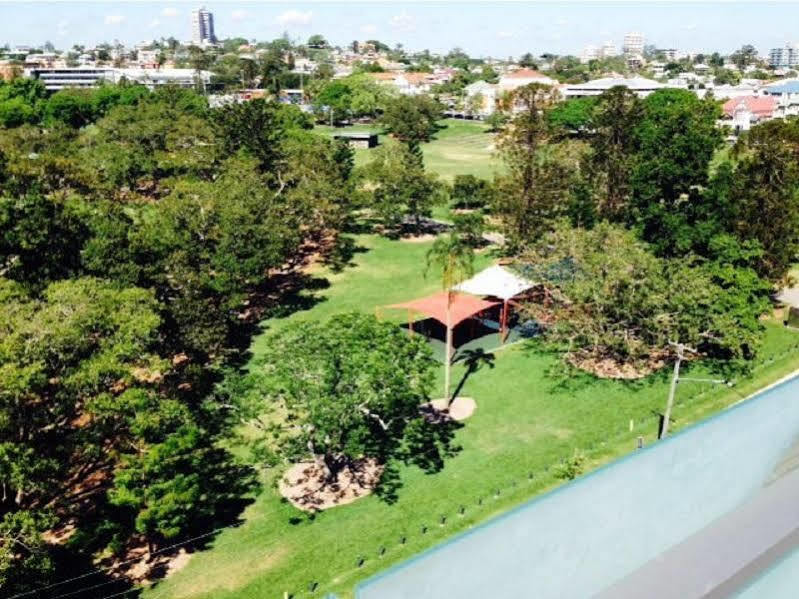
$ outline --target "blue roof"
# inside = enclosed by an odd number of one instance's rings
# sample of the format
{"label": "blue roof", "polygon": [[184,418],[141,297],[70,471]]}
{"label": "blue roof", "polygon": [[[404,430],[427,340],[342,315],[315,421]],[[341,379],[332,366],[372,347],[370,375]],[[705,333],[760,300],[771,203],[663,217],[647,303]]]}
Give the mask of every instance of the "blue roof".
{"label": "blue roof", "polygon": [[767,93],[772,94],[790,94],[799,93],[799,80],[792,80],[780,84],[776,84],[772,86],[766,88]]}

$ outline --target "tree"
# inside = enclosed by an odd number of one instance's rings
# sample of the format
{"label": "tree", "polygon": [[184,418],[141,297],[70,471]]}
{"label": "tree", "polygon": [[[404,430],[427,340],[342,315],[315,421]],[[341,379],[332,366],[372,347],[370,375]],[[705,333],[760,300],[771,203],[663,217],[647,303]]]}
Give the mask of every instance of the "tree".
{"label": "tree", "polygon": [[489,127],[490,131],[496,132],[501,130],[509,120],[509,117],[500,110],[495,110],[483,120]]}
{"label": "tree", "polygon": [[402,95],[387,101],[383,114],[380,119],[381,124],[385,127],[386,131],[405,144],[411,147],[430,140],[439,129],[438,121],[443,117],[443,107],[440,103],[426,95],[420,95],[414,96]]}
{"label": "tree", "polygon": [[596,191],[596,203],[600,212],[612,221],[625,218],[632,196],[631,180],[636,149],[635,129],[643,118],[643,106],[637,96],[626,87],[618,86],[603,93],[599,98],[592,115],[591,126],[593,134],[589,139],[592,151],[586,169],[591,185]]}
{"label": "tree", "polygon": [[467,245],[473,248],[477,248],[483,244],[483,234],[485,229],[485,225],[483,217],[479,212],[468,212],[470,213],[455,214],[453,217],[453,233]]}
{"label": "tree", "polygon": [[501,220],[511,251],[546,230],[565,209],[568,190],[569,168],[560,158],[556,149],[548,145],[552,135],[544,112],[555,103],[557,92],[546,85],[532,84],[516,90],[507,101],[516,108],[516,115],[499,136],[497,145],[506,167],[506,173],[497,177],[494,210]]}
{"label": "tree", "polygon": [[283,132],[278,113],[282,110],[278,104],[261,99],[255,99],[250,102],[227,104],[212,111],[212,121],[221,142],[220,154],[224,156],[228,156],[242,150],[255,157],[258,161],[260,170],[265,173],[274,171],[281,159],[279,141]]}
{"label": "tree", "polygon": [[48,99],[44,108],[45,118],[51,121],[59,121],[75,128],[83,127],[94,119],[92,100],[91,94],[85,90],[73,89],[66,89],[57,92]]}
{"label": "tree", "polygon": [[223,449],[214,447],[215,439],[205,431],[191,424],[182,426],[170,434],[161,442],[152,444],[144,450],[124,456],[121,466],[115,474],[114,485],[109,493],[111,504],[132,511],[134,531],[146,536],[151,555],[159,545],[191,532],[208,529],[222,506],[239,500],[252,487],[253,479],[233,463],[229,454]]}
{"label": "tree", "polygon": [[634,165],[630,180],[633,202],[632,220],[642,227],[644,239],[658,243],[659,252],[675,255],[682,251],[673,234],[675,230],[674,223],[681,222],[683,202],[700,186],[707,184],[710,162],[715,152],[723,143],[723,132],[715,125],[721,114],[719,105],[711,97],[701,100],[689,90],[667,89],[658,91],[645,98],[643,117],[635,128],[634,140],[635,148]]}
{"label": "tree", "polygon": [[435,175],[426,173],[422,162],[412,149],[400,144],[385,144],[373,152],[373,160],[363,168],[363,174],[370,184],[371,205],[380,217],[385,228],[390,231],[396,231],[406,216],[413,220],[416,230],[420,228],[421,218],[430,215],[432,207],[443,200],[442,188]]}
{"label": "tree", "polygon": [[537,319],[548,324],[545,334],[575,362],[604,358],[641,367],[669,353],[668,341],[675,340],[691,345],[703,353],[728,360],[751,358],[759,345],[763,329],[758,317],[767,308],[768,292],[756,276],[746,282],[747,274],[741,270],[740,288],[729,276],[734,268],[732,264],[708,263],[689,255],[676,259],[659,258],[631,232],[605,222],[590,230],[560,226],[524,252],[522,271],[548,288],[541,302],[532,303],[527,307]]}
{"label": "tree", "polygon": [[314,34],[309,37],[306,44],[310,48],[319,49],[323,49],[327,47],[328,43],[322,35],[318,34]]}
{"label": "tree", "polygon": [[451,321],[451,307],[453,299],[453,288],[474,274],[474,250],[463,238],[456,234],[451,234],[444,237],[438,237],[428,252],[426,258],[427,262],[426,273],[432,268],[436,268],[439,272],[443,290],[447,293],[446,331],[445,352],[444,397],[448,402],[455,398],[450,398],[450,376],[452,357],[452,330],[454,325]]}
{"label": "tree", "polygon": [[740,81],[741,78],[740,73],[729,69],[717,68],[714,74],[714,85],[737,85]]}
{"label": "tree", "polygon": [[332,125],[347,119],[350,115],[351,111],[351,97],[352,91],[349,85],[342,81],[332,80],[322,87],[319,93],[315,94],[314,101],[314,108],[317,113],[322,114],[327,114],[326,119]]}
{"label": "tree", "polygon": [[55,280],[75,275],[80,270],[80,251],[87,237],[87,230],[82,220],[80,204],[74,200],[45,197],[39,193],[31,193],[20,196],[11,196],[0,197],[0,272],[34,290],[38,290]]}
{"label": "tree", "polygon": [[42,535],[53,521],[44,511],[22,510],[4,514],[0,523],[0,586],[8,593],[27,594],[42,586],[52,576],[53,562],[47,550]]}
{"label": "tree", "polygon": [[746,44],[734,52],[730,57],[733,63],[737,66],[739,70],[744,70],[746,67],[754,62],[757,56],[757,50],[750,44]]}
{"label": "tree", "polygon": [[[430,464],[430,457],[420,454],[419,449],[442,455],[446,445],[431,437],[435,432],[422,416],[419,406],[426,401],[432,380],[433,362],[430,349],[422,336],[410,336],[392,324],[379,322],[372,316],[350,313],[335,316],[324,322],[305,322],[286,329],[271,339],[265,358],[246,382],[242,402],[244,412],[264,434],[264,450],[274,464],[279,458],[294,462],[311,457],[325,466],[329,481],[333,482],[343,469],[355,470],[361,458],[372,458],[383,464],[397,458]],[[418,442],[423,437],[431,438],[430,444]]]}
{"label": "tree", "polygon": [[465,175],[456,175],[453,182],[452,190],[450,196],[455,207],[462,208],[472,209],[485,207],[491,195],[491,191],[489,182],[469,174]]}
{"label": "tree", "polygon": [[531,53],[527,52],[521,56],[518,62],[520,66],[527,68],[536,69],[539,67],[534,57]]}
{"label": "tree", "polygon": [[799,123],[795,120],[775,120],[758,125],[739,141],[735,148],[738,164],[729,180],[729,192],[732,203],[729,228],[742,240],[757,240],[763,251],[756,264],[757,271],[770,281],[776,282],[786,275],[799,250]]}
{"label": "tree", "polygon": [[547,117],[548,121],[552,126],[560,128],[568,132],[575,132],[580,133],[591,127],[595,109],[597,105],[598,101],[596,97],[587,97],[585,98],[577,98],[571,99],[557,105],[547,112]]}

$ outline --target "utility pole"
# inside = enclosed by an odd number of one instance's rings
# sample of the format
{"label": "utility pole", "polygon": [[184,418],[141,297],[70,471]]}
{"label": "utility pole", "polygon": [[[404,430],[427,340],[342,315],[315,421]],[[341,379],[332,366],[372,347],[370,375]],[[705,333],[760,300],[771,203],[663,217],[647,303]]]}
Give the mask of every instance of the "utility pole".
{"label": "utility pole", "polygon": [[732,388],[735,382],[724,379],[696,378],[686,377],[680,378],[680,371],[681,363],[684,358],[684,352],[689,351],[693,353],[698,353],[697,350],[678,342],[669,342],[669,345],[675,348],[677,357],[674,367],[673,375],[669,391],[666,409],[664,415],[663,422],[658,437],[660,439],[664,438],[668,433],[670,416],[673,406],[677,383],[681,380],[725,385]]}
{"label": "utility pole", "polygon": [[668,433],[669,422],[674,400],[677,385],[679,378],[681,363],[684,358],[684,353],[686,350],[696,352],[696,351],[679,342],[671,342],[670,340],[669,345],[675,348],[677,356],[674,366],[673,376],[671,381],[666,408],[658,438],[662,440]]}

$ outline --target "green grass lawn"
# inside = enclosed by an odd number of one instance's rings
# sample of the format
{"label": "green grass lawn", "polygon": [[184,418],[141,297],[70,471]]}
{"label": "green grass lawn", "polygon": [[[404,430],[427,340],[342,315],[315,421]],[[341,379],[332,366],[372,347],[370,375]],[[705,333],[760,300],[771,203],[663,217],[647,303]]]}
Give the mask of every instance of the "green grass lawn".
{"label": "green grass lawn", "polygon": [[[475,398],[479,408],[456,435],[463,451],[447,462],[442,472],[430,475],[411,467],[403,469],[398,501],[391,506],[372,496],[309,518],[282,500],[269,483],[244,513],[242,526],[222,531],[207,550],[195,554],[184,568],[144,595],[146,599],[193,597],[211,599],[281,597],[285,591],[296,597],[323,597],[328,590],[349,598],[358,581],[559,484],[551,468],[578,449],[587,455],[590,469],[633,450],[639,434],[649,443],[655,440],[658,413],[666,398],[668,373],[663,372],[636,383],[599,380],[586,376],[564,380],[558,358],[524,342],[497,352],[493,367],[484,366],[467,380],[461,393]],[[375,306],[413,298],[439,289],[437,280],[421,278],[428,243],[416,244],[365,236],[358,239],[365,251],[354,256],[355,266],[335,275],[319,269],[316,274],[332,284],[317,294],[323,300],[308,310],[265,323],[265,331],[252,345],[256,358],[269,341],[269,333],[299,319],[318,319],[353,309],[373,314]],[[799,335],[769,321],[765,346],[752,376],[737,383],[733,389],[688,382],[680,384],[674,412],[674,431],[741,399],[745,395],[799,367],[796,348]],[[464,373],[458,365],[452,372],[456,384]],[[702,365],[692,366],[693,376],[702,376]]]}
{"label": "green grass lawn", "polygon": [[[494,135],[488,132],[487,126],[480,122],[455,119],[446,119],[441,122],[442,128],[432,141],[423,145],[425,165],[429,171],[437,173],[444,179],[451,182],[456,174],[472,174],[490,180],[501,166],[493,151]],[[388,136],[383,135],[380,126],[358,125],[342,128],[334,128],[323,125],[317,125],[314,130],[331,136],[338,133],[371,132],[381,133],[379,139],[381,143],[394,143]],[[355,152],[355,163],[359,166],[368,162],[371,150],[358,148]]]}

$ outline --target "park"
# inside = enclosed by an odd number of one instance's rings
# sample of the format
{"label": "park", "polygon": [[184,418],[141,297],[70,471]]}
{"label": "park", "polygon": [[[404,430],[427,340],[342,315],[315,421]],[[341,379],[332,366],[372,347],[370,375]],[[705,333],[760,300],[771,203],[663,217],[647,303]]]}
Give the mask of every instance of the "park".
{"label": "park", "polygon": [[[669,375],[661,370],[638,380],[627,381],[566,374],[555,353],[531,339],[490,347],[488,358],[468,368],[455,354],[452,376],[462,395],[476,399],[477,411],[454,433],[459,450],[438,473],[429,474],[412,467],[402,467],[402,484],[395,502],[388,503],[373,495],[342,506],[309,514],[298,510],[277,493],[276,482],[283,472],[272,472],[262,491],[241,516],[241,525],[222,531],[204,550],[194,553],[186,565],[146,593],[145,597],[200,597],[322,596],[329,591],[350,598],[356,583],[410,556],[601,465],[658,440],[658,418],[668,391]],[[251,346],[251,363],[255,363],[269,344],[271,335],[300,323],[324,320],[338,313],[355,312],[374,315],[376,308],[434,294],[442,288],[439,278],[425,275],[425,261],[433,240],[390,239],[370,233],[357,235],[351,264],[337,272],[319,263],[310,265],[306,273],[324,283],[315,290],[303,290],[295,312],[265,321]],[[679,430],[736,402],[796,369],[797,334],[783,327],[780,313],[765,320],[765,340],[750,372],[728,387],[696,382],[681,382],[672,414],[674,430]],[[493,139],[478,122],[447,121],[436,138],[423,146],[426,164],[444,178],[478,171],[485,175]],[[497,261],[490,251],[478,253],[475,265],[478,271]],[[711,376],[702,362],[689,365],[692,378]],[[401,326],[406,314],[384,311],[383,319]],[[370,150],[357,150],[356,162],[364,163]],[[450,215],[443,209],[436,215],[444,221]],[[443,373],[438,368],[436,389]]]}

